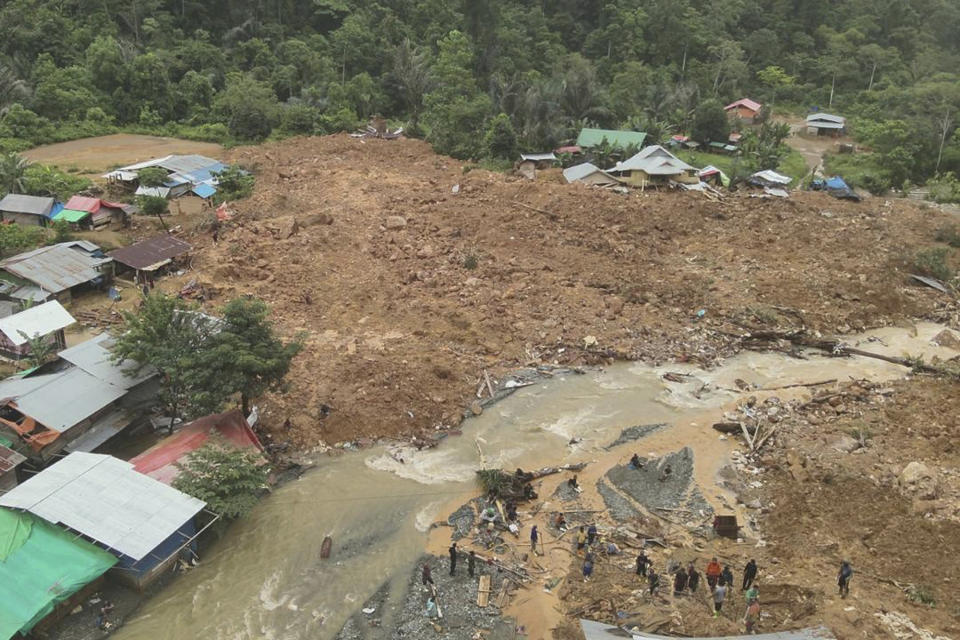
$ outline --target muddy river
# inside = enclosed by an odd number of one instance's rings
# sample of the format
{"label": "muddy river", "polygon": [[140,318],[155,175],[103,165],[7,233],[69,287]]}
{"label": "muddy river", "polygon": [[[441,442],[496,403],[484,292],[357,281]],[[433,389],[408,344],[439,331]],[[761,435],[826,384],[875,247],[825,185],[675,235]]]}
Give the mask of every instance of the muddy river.
{"label": "muddy river", "polygon": [[[201,565],[178,579],[144,605],[114,636],[119,640],[153,640],[160,638],[248,639],[333,639],[348,616],[387,581],[405,584],[415,562],[426,546],[429,526],[477,493],[472,480],[482,454],[488,466],[533,468],[579,461],[625,461],[634,449],[645,455],[661,455],[688,445],[694,451],[695,477],[706,499],[714,504],[724,499],[713,478],[736,446],[734,439],[721,439],[709,424],[740,397],[734,381],[738,378],[761,387],[853,377],[877,381],[897,379],[907,373],[903,367],[867,358],[832,359],[816,356],[797,360],[780,354],[747,352],[708,372],[677,364],[657,368],[625,362],[581,375],[565,374],[523,389],[463,424],[463,435],[447,437],[436,449],[420,452],[382,447],[332,458],[321,456],[317,468],[265,498],[250,516],[235,524],[205,555]],[[922,323],[914,329],[890,328],[869,332],[849,341],[877,354],[951,357],[956,354],[929,342],[943,327]],[[604,449],[628,426],[667,422],[669,426],[610,453]],[[680,384],[662,380],[665,371],[693,373],[697,380]],[[320,544],[327,534],[334,539],[331,559],[320,560]],[[711,392],[694,395],[704,382],[710,383]],[[783,399],[803,389],[777,392]]]}

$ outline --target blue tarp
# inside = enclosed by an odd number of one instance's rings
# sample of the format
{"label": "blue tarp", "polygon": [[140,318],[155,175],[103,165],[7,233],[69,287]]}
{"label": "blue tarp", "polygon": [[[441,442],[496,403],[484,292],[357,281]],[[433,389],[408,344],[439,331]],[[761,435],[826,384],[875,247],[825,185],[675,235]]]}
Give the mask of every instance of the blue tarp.
{"label": "blue tarp", "polygon": [[54,219],[58,213],[59,214],[65,207],[65,204],[59,201],[55,201],[52,208],[50,214],[47,216],[51,219]]}
{"label": "blue tarp", "polygon": [[849,189],[849,187],[842,177],[838,176],[834,176],[826,180],[826,189],[833,189],[844,190]]}
{"label": "blue tarp", "polygon": [[216,189],[212,185],[206,184],[200,184],[193,187],[192,192],[198,196],[202,198],[207,198],[211,197],[216,193]]}

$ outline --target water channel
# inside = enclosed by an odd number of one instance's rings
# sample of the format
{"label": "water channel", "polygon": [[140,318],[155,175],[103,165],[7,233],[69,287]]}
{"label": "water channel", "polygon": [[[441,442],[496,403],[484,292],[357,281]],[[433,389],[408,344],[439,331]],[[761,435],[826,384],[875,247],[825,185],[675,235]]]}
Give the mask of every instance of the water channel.
{"label": "water channel", "polygon": [[[721,440],[709,423],[742,395],[732,390],[738,378],[761,387],[852,377],[881,381],[904,377],[905,367],[867,358],[791,358],[782,354],[745,352],[710,372],[679,364],[656,368],[638,363],[622,363],[581,375],[570,373],[523,389],[463,424],[463,435],[447,437],[438,448],[421,452],[388,450],[384,447],[318,460],[318,467],[264,499],[250,516],[238,522],[208,551],[199,567],[180,577],[145,604],[114,636],[119,640],[155,640],[159,638],[253,639],[327,639],[335,637],[344,621],[385,582],[394,578],[405,581],[426,544],[428,526],[474,495],[473,473],[479,466],[478,443],[489,466],[534,468],[577,461],[594,461],[607,454],[604,449],[625,427],[662,422],[671,425],[633,445],[644,454],[664,454],[688,445],[694,450],[697,480],[710,502],[718,499],[714,476],[736,445],[733,439]],[[913,328],[885,328],[849,340],[875,353],[948,358],[957,354],[929,342],[944,327],[922,323]],[[665,371],[689,372],[715,390],[695,396],[702,383],[675,384],[660,378]],[[329,560],[320,560],[320,545],[327,534],[334,538],[333,554]]]}

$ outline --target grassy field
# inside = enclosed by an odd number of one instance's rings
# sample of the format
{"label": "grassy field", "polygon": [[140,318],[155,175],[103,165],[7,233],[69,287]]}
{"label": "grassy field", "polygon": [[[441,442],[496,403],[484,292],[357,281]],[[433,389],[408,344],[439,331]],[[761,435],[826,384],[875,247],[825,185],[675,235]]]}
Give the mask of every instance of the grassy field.
{"label": "grassy field", "polygon": [[[737,167],[742,165],[743,161],[739,156],[727,155],[697,151],[682,150],[675,154],[682,160],[698,168],[702,168],[708,165],[713,165],[728,175],[734,175]],[[796,187],[807,173],[806,163],[802,155],[795,150],[791,150],[778,167],[776,171],[795,179],[791,186]]]}

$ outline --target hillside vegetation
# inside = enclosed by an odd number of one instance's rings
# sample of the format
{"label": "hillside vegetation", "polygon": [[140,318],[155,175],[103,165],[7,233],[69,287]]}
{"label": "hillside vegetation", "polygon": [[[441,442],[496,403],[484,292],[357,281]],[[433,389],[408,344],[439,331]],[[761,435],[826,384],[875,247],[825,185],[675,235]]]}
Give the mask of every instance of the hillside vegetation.
{"label": "hillside vegetation", "polygon": [[858,158],[875,189],[924,181],[937,173],[960,172],[960,145],[954,135],[959,107],[960,5],[950,0],[716,0],[538,0],[381,0],[257,0],[8,0],[0,11],[0,151],[124,128],[221,141],[252,141],[279,136],[348,130],[377,113],[430,141],[439,152],[461,157],[510,156],[518,149],[546,149],[571,139],[583,124],[648,131],[654,141],[691,128],[698,108],[748,96],[769,105],[791,105],[793,110],[828,109],[849,117],[852,131],[873,151]]}

